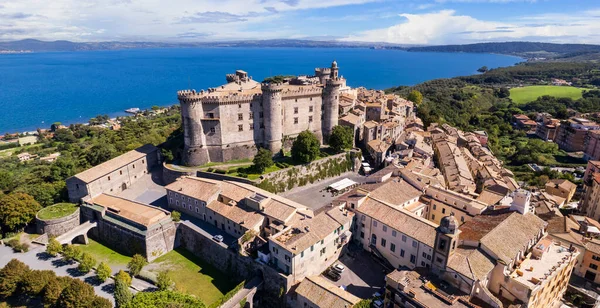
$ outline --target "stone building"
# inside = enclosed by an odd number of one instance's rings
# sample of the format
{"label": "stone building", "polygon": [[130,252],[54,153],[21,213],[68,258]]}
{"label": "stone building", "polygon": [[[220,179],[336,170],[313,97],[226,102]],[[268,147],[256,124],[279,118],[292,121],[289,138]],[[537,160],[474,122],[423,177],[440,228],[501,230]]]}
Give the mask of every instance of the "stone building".
{"label": "stone building", "polygon": [[592,121],[581,118],[571,118],[571,119],[564,121],[558,128],[554,142],[558,144],[561,149],[571,152],[580,151],[584,151],[587,136],[590,131],[598,130],[600,129],[600,125]]}
{"label": "stone building", "polygon": [[129,255],[140,254],[146,257],[150,262],[173,249],[175,240],[176,228],[169,212],[159,208],[107,194],[101,194],[93,198],[85,197],[80,208],[81,214],[81,221],[97,221],[97,226],[89,231],[92,238],[98,239],[119,251]]}
{"label": "stone building", "polygon": [[258,147],[263,147],[278,153],[285,145],[285,141],[296,137],[300,132],[308,130],[314,133],[321,142],[326,141],[331,131],[338,123],[340,94],[349,90],[344,78],[339,76],[339,69],[335,60],[329,68],[315,68],[315,76],[299,76],[280,83],[260,83],[255,81],[243,70],[226,76],[227,84],[204,91],[187,90],[178,92],[178,98],[181,104],[182,124],[184,131],[184,143],[183,164],[191,166],[202,165],[208,162],[221,162],[236,159],[251,158],[256,152]]}
{"label": "stone building", "polygon": [[154,167],[160,164],[161,157],[157,147],[148,144],[126,153],[75,175],[67,179],[66,182],[70,202],[79,203],[83,197],[89,196],[93,198],[103,193],[115,194],[128,188],[140,179]]}
{"label": "stone building", "polygon": [[298,286],[296,290],[296,298],[294,308],[315,308],[319,307],[336,308],[343,308],[354,307],[361,299],[334,285],[326,279],[319,276],[314,276],[310,277],[306,277]]}
{"label": "stone building", "polygon": [[565,202],[568,203],[574,195],[577,189],[577,185],[565,179],[554,179],[545,184],[545,188],[546,192],[552,195],[558,196],[565,199]]}

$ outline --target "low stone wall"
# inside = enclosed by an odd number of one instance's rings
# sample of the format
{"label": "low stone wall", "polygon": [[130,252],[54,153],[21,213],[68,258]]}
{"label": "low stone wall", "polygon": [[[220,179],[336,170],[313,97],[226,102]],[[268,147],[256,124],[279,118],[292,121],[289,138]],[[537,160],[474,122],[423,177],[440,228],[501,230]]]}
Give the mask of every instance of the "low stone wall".
{"label": "low stone wall", "polygon": [[361,151],[354,150],[347,153],[338,154],[331,156],[303,165],[296,166],[277,171],[264,175],[262,181],[256,185],[261,188],[274,193],[278,193],[321,180],[337,176],[348,171],[358,171],[360,167],[361,158]]}
{"label": "low stone wall", "polygon": [[67,216],[61,218],[45,220],[41,219],[36,215],[36,230],[38,234],[48,234],[49,237],[55,237],[61,235],[74,228],[80,225],[80,209],[78,208],[75,212]]}
{"label": "low stone wall", "polygon": [[259,274],[263,275],[265,291],[278,296],[281,287],[283,286],[286,293],[291,286],[291,278],[284,275],[272,268],[256,261],[249,257],[240,255],[237,251],[233,251],[229,249],[225,249],[213,240],[195,231],[183,223],[178,223],[177,232],[175,242],[175,247],[181,247],[189,251],[193,254],[221,271],[231,277],[236,277],[240,280],[248,280]]}
{"label": "low stone wall", "polygon": [[163,163],[162,178],[164,184],[167,185],[172,183],[178,178],[184,176],[196,176],[197,171],[195,170],[184,170],[182,169],[180,170],[169,167],[167,163]]}
{"label": "low stone wall", "polygon": [[232,181],[244,183],[252,185],[257,184],[253,181],[248,179],[230,176],[228,175],[215,173],[200,171],[198,171],[196,175],[198,177],[221,181]]}

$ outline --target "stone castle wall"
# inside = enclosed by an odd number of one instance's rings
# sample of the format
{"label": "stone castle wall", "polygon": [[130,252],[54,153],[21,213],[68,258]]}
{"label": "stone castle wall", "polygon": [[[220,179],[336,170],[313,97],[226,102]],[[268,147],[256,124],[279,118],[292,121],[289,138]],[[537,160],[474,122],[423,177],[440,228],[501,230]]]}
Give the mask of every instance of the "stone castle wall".
{"label": "stone castle wall", "polygon": [[166,163],[163,163],[162,176],[162,178],[164,185],[168,185],[176,181],[178,177],[187,176],[196,176],[197,172],[196,170],[180,170],[169,167]]}
{"label": "stone castle wall", "polygon": [[36,230],[38,234],[48,234],[49,237],[55,237],[63,234],[78,226],[80,223],[80,209],[77,209],[75,212],[67,216],[61,218],[46,220],[41,219],[36,216]]}

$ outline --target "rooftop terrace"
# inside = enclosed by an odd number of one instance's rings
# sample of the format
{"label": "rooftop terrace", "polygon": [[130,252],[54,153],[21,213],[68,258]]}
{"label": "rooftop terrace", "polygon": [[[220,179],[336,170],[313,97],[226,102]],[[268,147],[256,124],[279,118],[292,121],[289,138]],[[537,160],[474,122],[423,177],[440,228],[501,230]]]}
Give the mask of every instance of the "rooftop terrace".
{"label": "rooftop terrace", "polygon": [[537,285],[544,282],[544,280],[552,275],[564,265],[570,261],[574,253],[567,248],[561,246],[554,242],[549,238],[544,238],[537,243],[534,247],[533,250],[520,265],[511,275],[512,278],[532,290]]}

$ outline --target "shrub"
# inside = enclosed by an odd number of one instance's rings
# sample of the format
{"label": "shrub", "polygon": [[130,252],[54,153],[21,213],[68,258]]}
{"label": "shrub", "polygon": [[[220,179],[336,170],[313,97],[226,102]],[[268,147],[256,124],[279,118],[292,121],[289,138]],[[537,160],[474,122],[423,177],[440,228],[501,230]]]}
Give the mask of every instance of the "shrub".
{"label": "shrub", "polygon": [[157,279],[157,274],[154,273],[146,270],[142,270],[137,276],[137,278],[144,280],[153,284],[157,284],[158,278]]}
{"label": "shrub", "polygon": [[22,292],[28,295],[32,296],[36,296],[40,295],[48,283],[52,280],[56,279],[56,275],[53,271],[49,270],[33,270],[25,274],[21,282],[21,288]]}
{"label": "shrub", "polygon": [[172,211],[171,213],[171,217],[174,222],[179,222],[181,219],[181,213],[177,211]]}
{"label": "shrub", "polygon": [[140,292],[127,304],[121,307],[127,308],[150,307],[187,307],[206,308],[202,301],[192,296],[172,291],[159,291],[157,292]]}
{"label": "shrub", "polygon": [[117,307],[122,307],[130,303],[133,298],[133,295],[130,290],[128,285],[123,282],[119,280],[118,279],[115,283],[115,285],[114,296]]}
{"label": "shrub", "polygon": [[146,264],[147,266],[147,261],[143,256],[139,254],[135,254],[131,260],[128,264],[127,267],[129,271],[129,274],[133,277],[137,276],[141,271]]}
{"label": "shrub", "polygon": [[264,172],[266,168],[271,167],[274,163],[272,157],[273,156],[272,152],[268,150],[263,148],[259,148],[259,149],[253,160],[253,166],[252,166],[258,173],[262,173]]}
{"label": "shrub", "polygon": [[95,258],[89,254],[84,252],[81,256],[81,260],[79,266],[78,265],[78,270],[84,273],[87,273],[91,271],[96,264],[97,262]]}
{"label": "shrub", "polygon": [[46,248],[46,253],[47,253],[52,256],[55,257],[60,253],[62,252],[63,248],[61,244],[54,238],[51,238]]}
{"label": "shrub", "polygon": [[72,279],[71,283],[63,290],[58,300],[57,305],[59,307],[69,308],[82,307],[93,307],[91,305],[95,298],[95,294],[92,286],[78,279]]}
{"label": "shrub", "polygon": [[98,267],[97,270],[97,275],[98,279],[102,282],[104,282],[111,276],[112,270],[109,265],[103,262],[101,262]]}
{"label": "shrub", "polygon": [[216,170],[213,168],[208,168],[207,171],[208,172],[212,173],[213,172]]}
{"label": "shrub", "polygon": [[118,282],[120,282],[124,284],[128,287],[131,285],[131,280],[132,280],[131,276],[122,270],[120,270],[115,277],[115,283]]}
{"label": "shrub", "polygon": [[158,273],[157,278],[156,284],[157,286],[160,291],[164,291],[170,289],[173,284],[173,280],[169,277],[168,272],[169,271],[162,271]]}
{"label": "shrub", "polygon": [[63,248],[63,259],[68,262],[69,261],[75,260],[79,258],[81,254],[81,250],[77,247],[73,245],[69,244]]}
{"label": "shrub", "polygon": [[308,130],[301,132],[295,140],[292,146],[292,158],[296,161],[302,163],[306,163],[310,162],[314,160],[318,157],[320,149],[320,142],[312,132]]}
{"label": "shrub", "polygon": [[218,169],[217,168],[214,172],[214,173],[221,174],[226,174],[227,172],[226,170]]}

